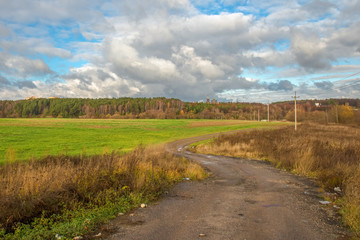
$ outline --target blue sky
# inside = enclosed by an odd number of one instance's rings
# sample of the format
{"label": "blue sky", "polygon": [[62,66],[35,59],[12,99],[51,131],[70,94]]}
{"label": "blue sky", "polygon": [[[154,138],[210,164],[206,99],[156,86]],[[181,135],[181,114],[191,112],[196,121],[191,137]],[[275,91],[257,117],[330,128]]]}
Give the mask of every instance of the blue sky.
{"label": "blue sky", "polygon": [[349,0],[338,1],[308,0],[295,1],[233,0],[126,0],[119,1],[72,0],[24,0],[0,1],[0,99],[23,99],[28,96],[47,97],[53,96],[90,98],[117,97],[154,97],[161,96],[178,98],[188,101],[197,101],[215,97],[222,101],[236,101],[269,102],[289,100],[296,90],[302,98],[310,99],[341,98],[345,97],[359,98],[360,88],[360,2]]}

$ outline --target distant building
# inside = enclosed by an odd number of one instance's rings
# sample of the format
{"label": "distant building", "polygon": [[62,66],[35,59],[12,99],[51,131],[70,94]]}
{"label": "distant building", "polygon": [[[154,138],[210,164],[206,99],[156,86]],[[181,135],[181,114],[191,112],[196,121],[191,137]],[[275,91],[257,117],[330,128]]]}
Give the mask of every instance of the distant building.
{"label": "distant building", "polygon": [[206,103],[210,104],[208,103],[210,103],[209,97],[207,97]]}
{"label": "distant building", "polygon": [[317,107],[320,107],[321,105],[321,103],[315,103],[316,108]]}

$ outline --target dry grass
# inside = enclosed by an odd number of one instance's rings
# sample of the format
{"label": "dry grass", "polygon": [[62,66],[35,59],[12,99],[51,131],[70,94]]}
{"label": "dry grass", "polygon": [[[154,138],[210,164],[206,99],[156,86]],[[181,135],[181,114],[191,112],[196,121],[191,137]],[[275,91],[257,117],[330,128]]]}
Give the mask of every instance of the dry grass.
{"label": "dry grass", "polygon": [[[200,127],[204,127],[221,126],[238,125],[239,123],[239,121],[237,120],[228,120],[224,121],[208,120],[209,121],[198,122],[194,122],[188,126],[193,128]],[[253,123],[249,121],[248,123]],[[246,123],[245,121],[242,123]]]}
{"label": "dry grass", "polygon": [[58,214],[65,210],[80,206],[105,204],[108,192],[112,192],[117,195],[128,194],[132,192],[138,192],[156,195],[184,177],[189,177],[193,179],[201,179],[206,175],[201,167],[182,158],[175,157],[165,152],[162,147],[147,149],[140,147],[126,155],[120,155],[116,153],[112,153],[94,156],[67,156],[45,157],[44,159],[25,163],[11,163],[0,168],[0,228],[4,228],[8,231],[13,231],[13,227],[18,223],[30,223],[34,218],[46,215]]}
{"label": "dry grass", "polygon": [[336,187],[340,187],[343,191],[343,214],[345,222],[360,236],[360,129],[352,127],[306,124],[302,124],[295,133],[293,127],[285,127],[280,129],[270,130],[256,130],[229,135],[225,135],[221,136],[208,145],[200,145],[195,148],[198,152],[267,160],[271,162],[276,166],[290,170],[296,173],[311,177],[315,177],[324,188],[331,191]]}

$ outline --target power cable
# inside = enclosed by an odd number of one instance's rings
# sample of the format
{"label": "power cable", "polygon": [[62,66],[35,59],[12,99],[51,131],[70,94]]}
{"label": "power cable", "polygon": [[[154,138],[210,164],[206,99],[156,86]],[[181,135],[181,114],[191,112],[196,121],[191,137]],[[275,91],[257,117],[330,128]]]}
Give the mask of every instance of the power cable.
{"label": "power cable", "polygon": [[[334,88],[340,90],[350,87],[356,86],[360,84],[360,79],[357,79],[353,80],[349,83],[342,86],[336,87]],[[346,79],[357,75],[360,74],[360,72],[356,72],[356,73],[350,75],[338,81],[342,81]]]}

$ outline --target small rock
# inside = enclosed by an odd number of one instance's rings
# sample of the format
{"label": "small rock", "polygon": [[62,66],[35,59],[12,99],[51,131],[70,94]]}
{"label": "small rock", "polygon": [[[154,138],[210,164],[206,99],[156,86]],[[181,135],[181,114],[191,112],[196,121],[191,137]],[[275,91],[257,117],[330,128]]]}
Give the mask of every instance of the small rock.
{"label": "small rock", "polygon": [[327,205],[331,203],[332,202],[326,201],[319,201],[319,203],[323,205]]}
{"label": "small rock", "polygon": [[63,238],[61,235],[57,234],[56,233],[55,238],[58,240],[64,239]]}
{"label": "small rock", "polygon": [[340,193],[341,191],[340,187],[334,187],[334,191]]}
{"label": "small rock", "polygon": [[200,236],[198,237],[205,237],[207,235],[202,233],[198,235]]}
{"label": "small rock", "polygon": [[188,181],[192,180],[189,178],[183,178],[183,180]]}
{"label": "small rock", "polygon": [[141,208],[146,208],[147,206],[147,204],[142,203],[141,206]]}
{"label": "small rock", "polygon": [[117,214],[119,215],[117,216],[123,216],[125,214],[121,212]]}
{"label": "small rock", "polygon": [[101,235],[101,232],[96,235],[93,237],[101,237],[102,233]]}

